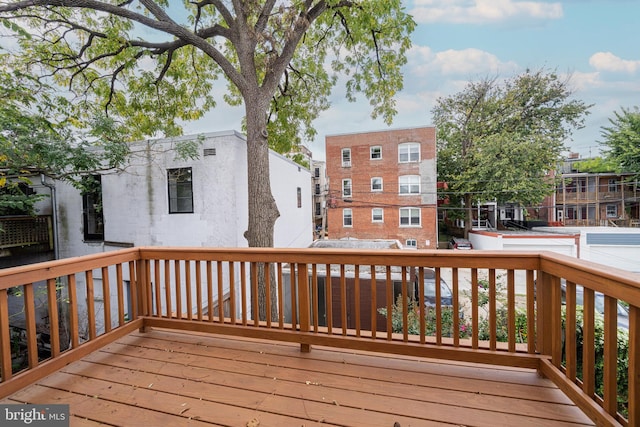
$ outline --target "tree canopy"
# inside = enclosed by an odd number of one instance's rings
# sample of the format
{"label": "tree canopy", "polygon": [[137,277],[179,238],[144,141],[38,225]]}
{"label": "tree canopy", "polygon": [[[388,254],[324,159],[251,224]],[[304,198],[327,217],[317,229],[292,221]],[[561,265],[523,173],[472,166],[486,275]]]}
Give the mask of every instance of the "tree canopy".
{"label": "tree canopy", "polygon": [[602,128],[602,133],[603,140],[601,143],[605,148],[604,154],[609,162],[615,164],[618,172],[625,172],[634,173],[636,178],[640,177],[640,107],[635,107],[632,109],[621,108],[620,112],[614,112],[615,117],[609,119],[610,125]]}
{"label": "tree canopy", "polygon": [[515,202],[527,206],[539,204],[545,196],[554,192],[555,182],[548,177],[548,172],[556,168],[566,140],[574,129],[581,127],[589,107],[581,101],[569,99],[572,94],[568,80],[563,80],[555,73],[542,69],[535,71],[528,71],[500,82],[495,78],[485,78],[479,81],[469,83],[463,91],[448,97],[438,99],[433,111],[434,122],[437,128],[438,180],[448,183],[449,198],[453,201],[464,202],[467,214],[466,228],[470,228],[472,204],[493,201],[500,203]]}
{"label": "tree canopy", "polygon": [[303,0],[287,1],[265,0],[217,0],[207,1],[129,0],[120,2],[92,0],[28,0],[0,4],[0,16],[14,28],[22,28],[21,49],[27,67],[66,85],[73,94],[78,117],[98,104],[107,116],[116,115],[132,139],[180,134],[182,121],[198,119],[218,101],[211,92],[221,76],[227,81],[226,103],[244,104],[248,151],[249,221],[246,237],[250,246],[273,246],[273,226],[279,214],[269,186],[268,143],[286,152],[289,146],[315,134],[311,121],[329,106],[328,95],[340,76],[346,83],[346,97],[351,100],[360,92],[370,100],[373,117],[382,116],[388,123],[395,113],[394,95],[402,88],[402,67],[415,23],[404,11],[400,0]]}

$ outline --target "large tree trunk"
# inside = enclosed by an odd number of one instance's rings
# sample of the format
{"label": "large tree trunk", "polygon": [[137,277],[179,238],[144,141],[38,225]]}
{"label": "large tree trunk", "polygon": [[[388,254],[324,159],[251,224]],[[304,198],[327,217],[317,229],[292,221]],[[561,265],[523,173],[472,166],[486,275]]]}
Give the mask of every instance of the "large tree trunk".
{"label": "large tree trunk", "polygon": [[[248,228],[244,235],[248,242],[249,247],[274,247],[274,223],[280,215],[274,198],[272,194],[270,182],[269,152],[266,126],[267,124],[265,111],[257,97],[245,103],[247,130],[247,159],[248,181]],[[252,295],[252,304],[258,304],[260,320],[266,320],[267,294],[264,264],[257,264],[258,295]],[[277,296],[274,269],[270,268],[271,282],[270,292],[271,308],[271,319],[275,321],[278,317],[277,308]]]}
{"label": "large tree trunk", "polygon": [[469,233],[472,229],[473,223],[473,211],[472,198],[470,194],[465,194],[464,199],[466,218],[465,223],[464,234],[464,238],[469,239]]}

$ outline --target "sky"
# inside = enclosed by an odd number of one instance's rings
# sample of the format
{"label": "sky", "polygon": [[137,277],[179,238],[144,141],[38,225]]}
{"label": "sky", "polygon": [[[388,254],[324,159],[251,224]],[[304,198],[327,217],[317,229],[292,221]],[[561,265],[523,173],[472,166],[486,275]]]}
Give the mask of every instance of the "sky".
{"label": "sky", "polygon": [[[569,150],[586,157],[598,155],[601,147],[601,127],[609,124],[608,119],[621,109],[640,105],[640,46],[638,35],[640,19],[640,0],[572,0],[558,1],[536,0],[415,0],[404,2],[405,9],[413,16],[418,26],[412,35],[412,45],[404,71],[404,88],[397,96],[397,115],[390,127],[380,120],[371,120],[369,104],[362,95],[356,103],[346,101],[343,87],[336,87],[331,98],[331,107],[314,122],[318,135],[314,141],[305,144],[312,150],[314,159],[325,160],[324,141],[327,135],[433,125],[431,111],[439,97],[446,97],[462,91],[469,81],[476,81],[488,76],[501,78],[512,77],[526,70],[544,68],[571,77],[570,86],[575,90],[574,97],[593,105],[584,128],[577,131],[565,143]],[[244,109],[228,107],[222,102],[201,121],[185,124],[185,134],[232,129],[239,130]]]}

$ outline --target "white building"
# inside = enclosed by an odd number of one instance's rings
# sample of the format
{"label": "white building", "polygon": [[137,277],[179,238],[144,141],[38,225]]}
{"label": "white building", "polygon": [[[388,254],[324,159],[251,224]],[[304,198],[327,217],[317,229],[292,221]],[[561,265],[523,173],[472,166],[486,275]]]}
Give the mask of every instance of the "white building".
{"label": "white building", "polygon": [[[101,175],[101,208],[97,198],[83,197],[78,190],[65,183],[56,183],[58,230],[60,238],[60,258],[76,256],[131,246],[247,247],[247,242],[243,235],[248,225],[247,161],[246,138],[233,130],[206,134],[200,137],[192,136],[147,141],[135,144],[132,149],[136,152],[125,172]],[[311,180],[311,172],[274,152],[270,152],[270,176],[272,191],[281,215],[275,226],[274,247],[307,247],[313,240]],[[186,141],[197,141],[199,137],[200,143],[197,159],[177,159],[174,147]]]}
{"label": "white building", "polygon": [[[75,187],[59,181],[55,184],[57,228],[59,239],[59,258],[65,258],[136,246],[245,247],[249,245],[243,235],[248,225],[247,149],[245,137],[233,130],[194,136],[151,140],[134,144],[131,149],[135,152],[124,172],[98,176],[100,192],[83,196]],[[270,180],[273,194],[280,212],[274,231],[274,247],[307,248],[313,241],[311,174],[309,170],[272,151],[270,155]],[[179,159],[174,149],[178,144],[196,142],[198,157],[193,159]],[[96,313],[101,311],[102,273],[96,271],[93,278],[96,295]],[[83,277],[78,277],[78,295],[80,301],[84,300],[85,290]],[[116,299],[116,288],[110,283],[111,301]],[[129,273],[124,271],[125,286],[129,286]],[[191,285],[194,292],[197,286],[206,286],[193,281]],[[182,313],[186,313],[186,301],[183,301]],[[226,287],[222,299],[230,292]],[[116,273],[110,272],[111,283]],[[229,271],[223,271],[223,275],[228,278]],[[240,283],[237,276],[233,283]]]}

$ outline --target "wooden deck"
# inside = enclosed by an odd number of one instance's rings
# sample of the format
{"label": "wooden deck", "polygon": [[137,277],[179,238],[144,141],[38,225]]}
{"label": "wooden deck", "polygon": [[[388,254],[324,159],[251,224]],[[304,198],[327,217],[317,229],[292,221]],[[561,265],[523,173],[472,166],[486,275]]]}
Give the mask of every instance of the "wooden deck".
{"label": "wooden deck", "polygon": [[313,426],[317,425],[406,427],[438,425],[477,426],[569,426],[594,424],[555,385],[532,370],[469,364],[314,347],[310,353],[301,353],[298,345],[201,334],[156,330],[145,333],[132,333],[2,400],[2,403],[70,404],[71,425],[157,426],[208,425],[233,426]]}

